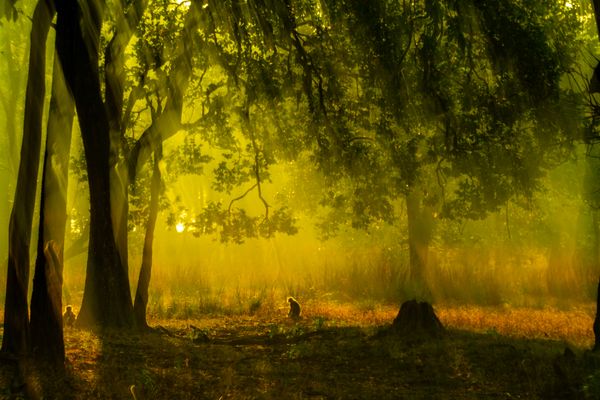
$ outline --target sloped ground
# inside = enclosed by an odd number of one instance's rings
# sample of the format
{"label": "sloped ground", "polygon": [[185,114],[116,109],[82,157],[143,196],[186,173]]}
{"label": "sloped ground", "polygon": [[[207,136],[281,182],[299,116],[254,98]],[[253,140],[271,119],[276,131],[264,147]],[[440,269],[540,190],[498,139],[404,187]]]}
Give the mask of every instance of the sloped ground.
{"label": "sloped ground", "polygon": [[[179,320],[152,321],[152,325],[161,327],[154,333],[141,334],[107,333],[101,336],[74,329],[66,331],[68,367],[66,379],[47,383],[38,370],[30,370],[31,380],[47,398],[103,399],[133,399],[132,390],[138,399],[400,399],[561,398],[600,398],[600,364],[595,356],[575,347],[574,355],[565,350],[566,346],[563,341],[519,338],[500,335],[495,327],[488,327],[487,332],[477,333],[457,330],[449,320],[441,321],[452,328],[442,338],[408,337],[386,334],[377,311],[369,311],[369,317],[351,321],[341,318],[345,313],[327,315],[322,309],[320,315],[308,315],[296,323],[280,315],[222,317],[183,321]],[[18,389],[11,395],[12,369],[7,363],[0,371],[0,398],[19,398]],[[391,311],[379,311],[386,318]],[[566,319],[565,326],[573,325]]]}

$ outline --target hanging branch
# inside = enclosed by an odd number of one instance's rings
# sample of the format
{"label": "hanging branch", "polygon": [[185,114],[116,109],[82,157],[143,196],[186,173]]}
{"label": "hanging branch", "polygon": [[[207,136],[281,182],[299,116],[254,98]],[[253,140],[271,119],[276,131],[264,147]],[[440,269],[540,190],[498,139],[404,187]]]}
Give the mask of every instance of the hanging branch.
{"label": "hanging branch", "polygon": [[247,195],[253,190],[257,187],[258,183],[257,185],[256,183],[248,189],[241,195],[231,200],[228,207],[228,214],[231,214],[231,210],[233,203],[242,199]]}
{"label": "hanging branch", "polygon": [[268,222],[269,214],[269,205],[265,199],[262,194],[261,182],[260,171],[260,151],[255,138],[254,131],[250,126],[249,106],[246,103],[245,112],[245,121],[248,128],[253,149],[254,153],[254,172],[258,197],[264,205],[265,209],[265,216],[264,220]]}
{"label": "hanging branch", "polygon": [[268,221],[269,217],[269,210],[270,206],[262,194],[260,171],[260,150],[255,137],[253,129],[250,128],[249,107],[246,98],[246,103],[242,114],[242,118],[244,122],[244,125],[249,133],[250,138],[254,154],[254,176],[256,183],[253,185],[241,195],[231,200],[228,208],[228,212],[230,215],[233,203],[242,199],[252,191],[252,190],[257,189],[257,194],[264,206],[265,210],[265,216],[264,221]]}

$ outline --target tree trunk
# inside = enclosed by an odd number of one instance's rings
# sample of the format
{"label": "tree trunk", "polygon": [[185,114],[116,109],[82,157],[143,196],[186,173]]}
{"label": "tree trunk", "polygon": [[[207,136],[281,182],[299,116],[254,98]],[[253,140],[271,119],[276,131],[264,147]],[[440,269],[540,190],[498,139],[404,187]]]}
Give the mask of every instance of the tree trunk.
{"label": "tree trunk", "polygon": [[137,327],[143,329],[148,327],[146,319],[146,315],[148,299],[148,293],[150,281],[153,258],[153,242],[155,226],[158,213],[161,182],[161,174],[159,164],[162,158],[162,144],[159,144],[154,155],[154,163],[151,187],[151,195],[149,213],[147,224],[143,250],[142,263],[139,276],[134,305],[134,311]]}
{"label": "tree trunk", "polygon": [[22,147],[16,191],[9,226],[9,250],[4,321],[4,333],[2,345],[2,351],[19,354],[29,352],[29,331],[27,302],[29,278],[29,255],[33,214],[35,203],[40,152],[43,107],[45,95],[45,75],[46,41],[54,11],[49,1],[39,0],[33,15],[32,24],[28,78],[26,93]]}
{"label": "tree trunk", "polygon": [[[123,269],[128,277],[129,266],[128,261],[128,215],[129,211],[128,194],[129,178],[127,169],[125,163],[118,163],[109,166],[110,171],[109,180],[111,184],[110,189],[110,194],[112,222],[116,247]],[[120,151],[115,148],[114,151]]]}
{"label": "tree trunk", "polygon": [[[64,368],[65,356],[62,317],[62,263],[59,249],[54,241],[50,240],[46,244],[42,254],[37,258],[34,282],[37,294],[35,300],[32,296],[31,342],[34,357],[38,360],[46,362],[60,370]],[[34,309],[37,316],[33,319]],[[44,258],[44,261],[39,261],[39,258]]]}
{"label": "tree trunk", "polygon": [[403,303],[392,325],[392,331],[404,335],[416,335],[421,336],[425,334],[435,336],[442,334],[445,330],[442,324],[429,303],[425,302],[418,302],[415,300],[410,300]]}
{"label": "tree trunk", "polygon": [[34,355],[40,359],[62,367],[64,363],[64,345],[62,319],[62,279],[64,242],[66,219],[67,193],[71,137],[74,112],[74,105],[67,88],[58,58],[55,57],[54,64],[52,92],[48,122],[45,157],[43,171],[38,247],[31,301],[31,342]]}
{"label": "tree trunk", "polygon": [[83,13],[77,1],[65,1],[57,3],[58,15],[56,41],[57,50],[63,66],[66,81],[74,97],[82,134],[87,165],[90,200],[90,230],[87,269],[83,300],[77,322],[82,327],[133,327],[134,322],[132,301],[127,272],[117,249],[113,227],[111,208],[109,161],[110,149],[110,127],[100,88],[98,68],[98,52],[99,34],[101,23],[101,11],[94,8],[96,2],[80,3],[90,8]]}
{"label": "tree trunk", "polygon": [[[3,147],[2,157],[0,161],[0,170],[4,170],[0,175],[0,187],[4,188],[1,198],[2,204],[8,205],[12,201],[11,196],[14,196],[13,189],[12,177],[17,175],[19,163],[18,155],[19,155],[18,139],[21,139],[17,132],[17,123],[19,115],[18,108],[19,103],[15,101],[15,96],[19,91],[23,84],[22,80],[18,78],[20,74],[18,70],[23,64],[16,60],[10,41],[6,40],[0,51],[3,55],[7,68],[8,73],[6,76],[11,78],[2,82],[6,85],[6,93],[0,98],[6,118],[5,121],[3,137],[0,143]],[[8,245],[9,241],[8,230],[4,228],[0,230],[0,261],[4,262],[8,253]],[[8,209],[3,209],[0,213],[0,226],[7,226],[9,219]],[[26,58],[23,62],[27,62]]]}
{"label": "tree trunk", "polygon": [[128,189],[130,182],[126,163],[117,161],[125,158],[126,146],[125,133],[127,121],[123,119],[123,94],[126,78],[125,64],[126,60],[125,51],[147,6],[148,0],[136,0],[129,3],[129,7],[125,13],[119,15],[116,22],[117,30],[105,50],[105,101],[111,135],[110,134],[111,152],[110,159],[111,207],[116,245],[121,258],[123,268],[128,272]]}
{"label": "tree trunk", "polygon": [[[597,305],[593,328],[595,339],[594,351],[600,351],[600,279],[599,279],[597,291]],[[600,0],[593,0],[592,2],[597,28],[598,35],[600,40]],[[590,86],[592,93],[593,91],[592,87],[594,84],[594,78],[596,81],[596,85],[599,80],[600,70],[600,61],[595,69]]]}
{"label": "tree trunk", "polygon": [[600,307],[600,278],[598,284],[597,288],[596,311],[594,322],[593,325],[593,329],[595,340],[593,351],[600,351],[600,317],[599,313]]}
{"label": "tree trunk", "polygon": [[595,18],[597,29],[597,30],[600,34],[600,0],[592,0],[592,2]]}
{"label": "tree trunk", "polygon": [[430,244],[433,227],[433,217],[431,211],[428,207],[422,204],[422,196],[419,188],[415,188],[410,191],[406,197],[406,203],[408,226],[409,256],[410,273],[409,277],[410,283],[414,288],[416,297],[427,298],[431,295],[425,279],[425,274],[428,262],[429,244]]}
{"label": "tree trunk", "polygon": [[[600,263],[600,233],[599,231],[600,227],[598,223],[598,210],[592,210],[593,218],[594,247],[594,251],[593,260],[594,269],[597,273]],[[596,294],[596,312],[593,325],[593,329],[595,340],[594,344],[593,351],[600,351],[600,281],[599,277]]]}

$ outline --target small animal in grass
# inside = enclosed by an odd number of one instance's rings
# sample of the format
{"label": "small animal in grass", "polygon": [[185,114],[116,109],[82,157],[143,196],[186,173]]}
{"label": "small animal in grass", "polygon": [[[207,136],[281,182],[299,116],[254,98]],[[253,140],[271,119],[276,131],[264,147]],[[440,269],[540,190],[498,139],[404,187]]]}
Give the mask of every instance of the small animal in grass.
{"label": "small animal in grass", "polygon": [[71,307],[70,305],[66,307],[66,311],[63,315],[63,322],[64,326],[69,327],[73,327],[76,320],[76,316],[72,310],[72,305]]}
{"label": "small animal in grass", "polygon": [[299,319],[300,317],[301,311],[301,307],[298,301],[292,297],[288,297],[287,300],[288,301],[290,305],[290,309],[288,315],[288,317],[295,319]]}

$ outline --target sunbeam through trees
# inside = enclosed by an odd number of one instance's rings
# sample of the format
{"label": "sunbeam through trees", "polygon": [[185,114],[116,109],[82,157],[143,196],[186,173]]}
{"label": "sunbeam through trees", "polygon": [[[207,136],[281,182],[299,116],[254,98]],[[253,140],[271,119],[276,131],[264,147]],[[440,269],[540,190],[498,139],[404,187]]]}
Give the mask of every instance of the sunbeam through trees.
{"label": "sunbeam through trees", "polygon": [[480,398],[495,396],[530,398],[600,398],[600,244],[598,139],[600,108],[600,1],[510,0],[4,0],[0,5],[0,167],[1,283],[5,286],[0,364],[0,397],[71,398]]}

